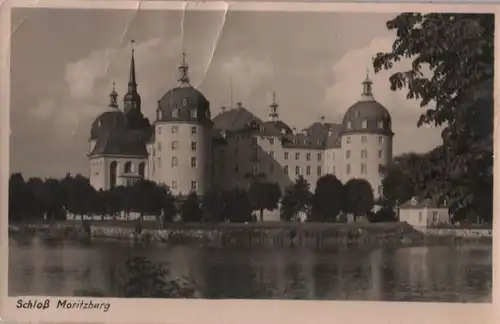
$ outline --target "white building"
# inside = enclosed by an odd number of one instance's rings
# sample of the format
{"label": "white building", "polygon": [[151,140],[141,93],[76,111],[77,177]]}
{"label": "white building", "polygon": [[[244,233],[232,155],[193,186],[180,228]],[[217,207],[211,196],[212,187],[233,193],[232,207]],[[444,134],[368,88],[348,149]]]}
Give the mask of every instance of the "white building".
{"label": "white building", "polygon": [[295,131],[279,118],[278,104],[274,95],[270,107],[269,120],[264,121],[255,116],[239,102],[236,107],[222,108],[220,114],[211,119],[209,100],[190,84],[185,56],[179,70],[178,86],[168,91],[158,102],[155,121],[151,124],[141,113],[141,98],[137,90],[134,53],[132,52],[128,90],[124,98],[123,109],[119,109],[117,100],[118,96],[114,88],[110,95],[109,109],[96,118],[92,126],[89,142],[90,182],[97,189],[108,189],[114,186],[131,184],[136,179],[143,177],[168,186],[175,195],[186,195],[192,190],[201,195],[211,189],[228,189],[247,186],[252,176],[258,175],[278,184],[283,188],[291,184],[300,174],[309,182],[313,191],[318,178],[328,173],[334,174],[344,183],[353,178],[363,178],[370,182],[377,198],[381,192],[381,182],[380,165],[387,165],[392,158],[393,133],[391,129],[391,118],[387,110],[375,100],[372,94],[372,83],[368,78],[364,81],[360,99],[348,109],[341,123],[332,123],[321,120],[300,131]]}
{"label": "white building", "polygon": [[399,207],[399,221],[406,222],[414,227],[423,228],[428,228],[444,224],[451,224],[451,218],[446,201],[439,201],[436,199],[422,199],[418,197],[414,197]]}

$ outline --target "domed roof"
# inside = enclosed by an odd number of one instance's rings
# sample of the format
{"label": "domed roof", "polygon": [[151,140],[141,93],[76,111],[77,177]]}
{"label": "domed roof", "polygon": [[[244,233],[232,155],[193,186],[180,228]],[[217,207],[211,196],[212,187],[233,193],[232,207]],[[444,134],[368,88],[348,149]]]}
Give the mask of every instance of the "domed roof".
{"label": "domed roof", "polygon": [[117,126],[126,126],[126,119],[124,114],[119,110],[113,110],[111,111],[107,111],[99,115],[94,121],[91,128],[90,139],[97,139],[102,132],[116,127]]}
{"label": "domed roof", "polygon": [[387,109],[373,98],[371,90],[372,82],[367,78],[363,83],[363,91],[361,99],[350,107],[345,114],[343,118],[343,133],[375,133],[392,134],[391,125],[392,124],[390,115]]}
{"label": "domed roof", "polygon": [[157,116],[156,121],[194,121],[203,122],[210,121],[209,101],[204,96],[201,92],[190,86],[180,86],[170,90],[158,101]]}
{"label": "domed roof", "polygon": [[168,91],[158,102],[156,121],[189,122],[211,122],[209,102],[203,95],[203,94],[191,86],[188,74],[188,69],[189,67],[186,62],[186,56],[184,52],[182,63],[179,67],[180,76],[178,80],[178,86]]}

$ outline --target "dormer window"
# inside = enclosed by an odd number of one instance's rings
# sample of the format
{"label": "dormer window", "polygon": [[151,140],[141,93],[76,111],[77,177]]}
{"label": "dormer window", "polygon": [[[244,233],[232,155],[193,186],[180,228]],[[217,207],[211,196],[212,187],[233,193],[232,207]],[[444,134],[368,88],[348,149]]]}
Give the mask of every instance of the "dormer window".
{"label": "dormer window", "polygon": [[352,123],[353,122],[349,121],[347,123],[347,129],[351,129],[352,125]]}
{"label": "dormer window", "polygon": [[415,204],[416,206],[418,202],[416,198],[414,196],[411,200],[411,205],[415,206]]}
{"label": "dormer window", "polygon": [[365,129],[367,128],[367,120],[366,119],[362,121],[362,128]]}
{"label": "dormer window", "polygon": [[355,114],[358,119],[360,116],[360,112],[358,111],[356,111],[356,114]]}
{"label": "dormer window", "polygon": [[384,126],[384,122],[382,121],[378,121],[377,124],[378,128],[383,128]]}
{"label": "dormer window", "polygon": [[191,118],[197,118],[197,110],[191,110]]}
{"label": "dormer window", "polygon": [[172,117],[174,118],[178,118],[179,116],[179,110],[176,108],[174,108],[172,112]]}
{"label": "dormer window", "polygon": [[184,106],[187,106],[188,102],[188,99],[186,98],[184,98],[182,102],[183,107]]}

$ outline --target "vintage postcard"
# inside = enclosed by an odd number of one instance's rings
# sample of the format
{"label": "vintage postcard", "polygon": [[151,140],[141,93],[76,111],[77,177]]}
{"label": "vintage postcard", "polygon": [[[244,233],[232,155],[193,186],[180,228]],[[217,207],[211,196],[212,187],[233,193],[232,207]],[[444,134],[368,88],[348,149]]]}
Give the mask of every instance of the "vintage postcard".
{"label": "vintage postcard", "polygon": [[0,316],[4,322],[209,323],[494,323],[494,224],[494,81],[496,5],[354,4],[345,3],[52,1],[8,1],[1,6],[1,143],[2,271]]}

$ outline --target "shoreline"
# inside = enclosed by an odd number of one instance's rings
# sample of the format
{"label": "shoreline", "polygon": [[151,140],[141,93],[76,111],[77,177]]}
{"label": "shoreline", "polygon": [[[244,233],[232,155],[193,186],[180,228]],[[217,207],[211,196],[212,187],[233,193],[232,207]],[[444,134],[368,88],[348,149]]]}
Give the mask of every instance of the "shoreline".
{"label": "shoreline", "polygon": [[38,235],[53,241],[72,240],[112,239],[122,241],[146,243],[151,242],[174,244],[198,244],[215,247],[246,246],[281,246],[317,248],[328,248],[352,246],[415,246],[461,244],[492,244],[492,230],[479,232],[473,229],[416,229],[406,223],[290,223],[212,224],[208,223],[194,224],[181,223],[169,224],[163,229],[159,229],[154,222],[145,221],[140,233],[136,232],[135,222],[93,222],[86,231],[82,221],[62,221],[54,223],[29,223],[9,224],[9,235],[22,237]]}

